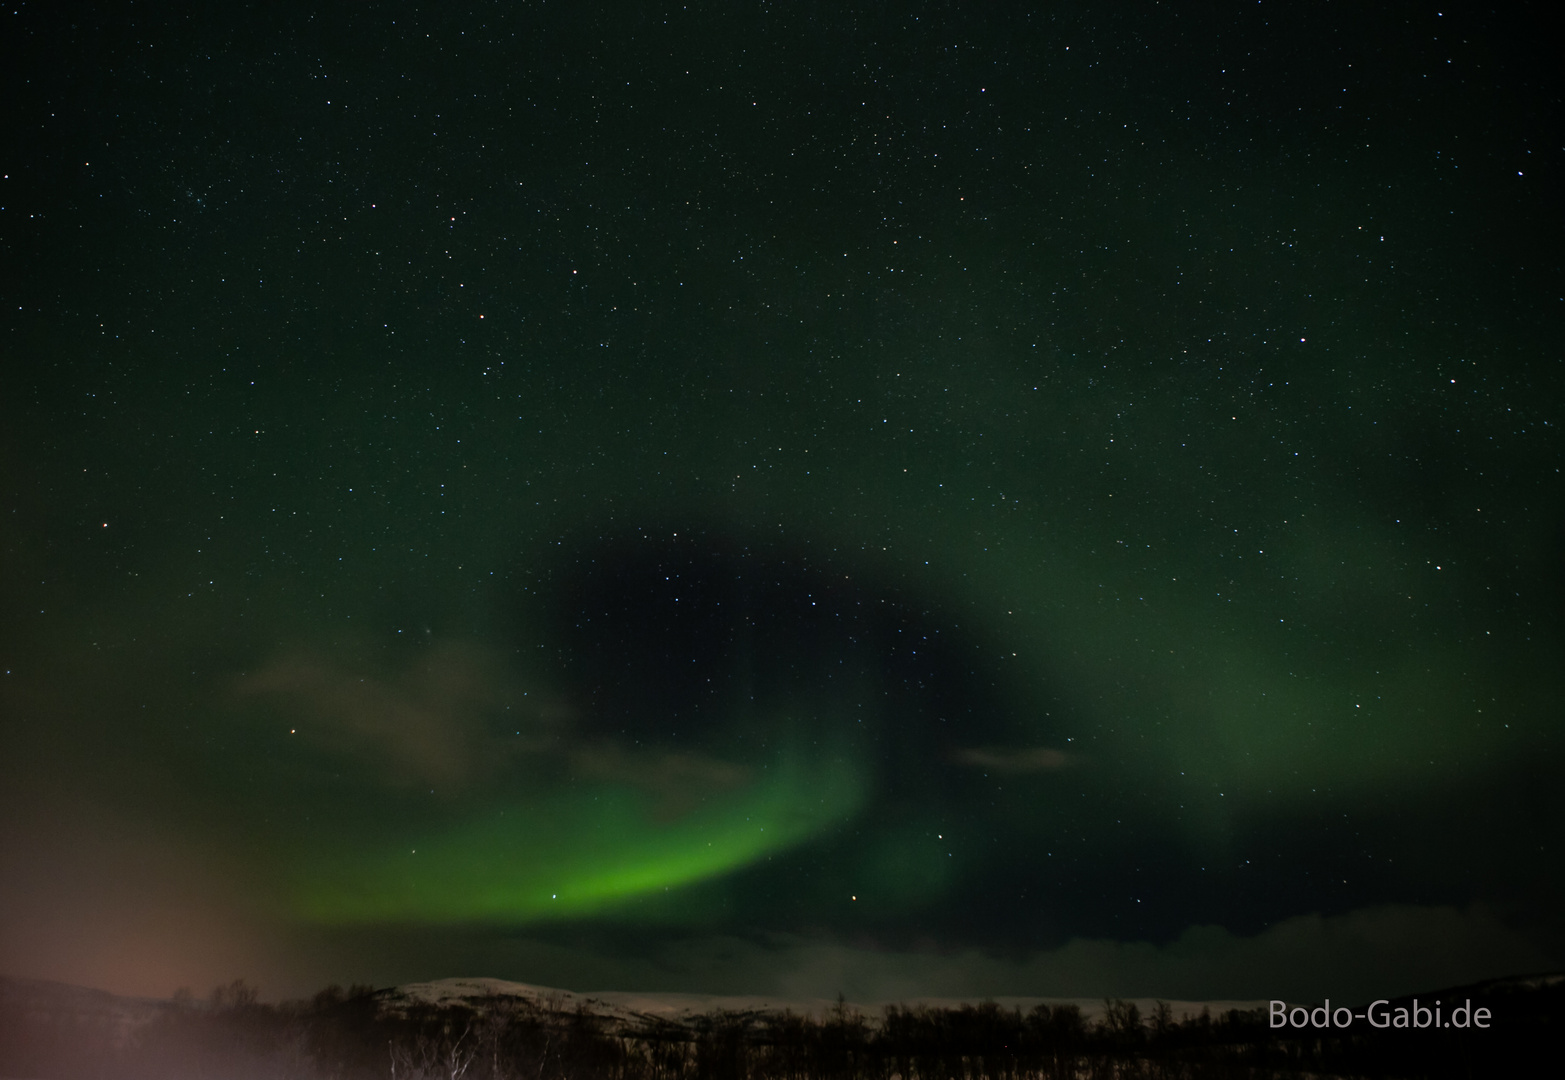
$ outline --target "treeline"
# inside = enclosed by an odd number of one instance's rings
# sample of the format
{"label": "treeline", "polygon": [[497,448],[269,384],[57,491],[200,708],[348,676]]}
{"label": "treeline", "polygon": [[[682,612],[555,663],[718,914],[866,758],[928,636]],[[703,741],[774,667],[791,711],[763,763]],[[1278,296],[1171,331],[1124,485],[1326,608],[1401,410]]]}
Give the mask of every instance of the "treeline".
{"label": "treeline", "polygon": [[1526,1063],[1532,1048],[1493,1041],[1457,1043],[1444,1032],[1421,1032],[1422,1040],[1364,1032],[1306,1037],[1270,1030],[1265,1012],[1234,1012],[1176,1020],[1164,1004],[1145,1017],[1132,1002],[1108,1001],[1103,1016],[1090,1023],[1075,1006],[1041,1005],[1026,1013],[989,1003],[955,1008],[891,1007],[876,1024],[842,1002],[826,1015],[715,1013],[689,1022],[628,1026],[585,1012],[506,996],[446,1006],[413,1005],[366,987],[326,989],[307,1002],[265,1006],[242,982],[218,989],[206,1003],[184,998],[128,1032],[71,1018],[31,1016],[10,1007],[0,1018],[0,1076],[66,1080],[435,1080],[1078,1080],[1093,1078],[1278,1077],[1495,1075],[1496,1053]]}

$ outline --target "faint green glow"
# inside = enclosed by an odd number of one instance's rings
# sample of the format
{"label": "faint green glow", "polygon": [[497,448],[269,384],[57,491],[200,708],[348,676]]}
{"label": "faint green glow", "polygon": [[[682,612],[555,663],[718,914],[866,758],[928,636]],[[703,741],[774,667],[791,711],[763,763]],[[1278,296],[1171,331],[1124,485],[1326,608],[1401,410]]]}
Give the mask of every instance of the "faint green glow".
{"label": "faint green glow", "polygon": [[801,843],[859,810],[868,795],[863,772],[848,755],[792,755],[773,762],[746,788],[672,820],[658,820],[641,793],[619,785],[592,786],[531,801],[492,807],[482,818],[369,850],[319,852],[300,867],[294,891],[294,909],[308,920],[338,924],[385,922],[451,923],[472,921],[524,923],[601,912],[635,898],[712,878]]}

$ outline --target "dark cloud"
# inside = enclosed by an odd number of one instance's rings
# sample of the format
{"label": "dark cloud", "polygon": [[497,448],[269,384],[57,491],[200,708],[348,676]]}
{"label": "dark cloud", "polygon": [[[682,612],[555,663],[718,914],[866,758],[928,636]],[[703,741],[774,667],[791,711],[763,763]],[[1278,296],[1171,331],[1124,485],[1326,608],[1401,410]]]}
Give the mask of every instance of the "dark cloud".
{"label": "dark cloud", "polygon": [[774,993],[831,997],[839,988],[857,1000],[890,1001],[919,996],[971,998],[993,995],[1077,997],[1172,997],[1190,1000],[1228,998],[1309,1000],[1324,997],[1358,1000],[1462,984],[1508,972],[1548,969],[1554,960],[1548,951],[1488,910],[1392,905],[1358,910],[1335,916],[1305,915],[1283,920],[1255,936],[1239,936],[1217,926],[1191,926],[1168,944],[1076,938],[1058,948],[1011,960],[970,950],[939,954],[868,951],[841,945],[802,945],[773,954],[747,953],[766,972]]}
{"label": "dark cloud", "polygon": [[[1460,985],[1505,973],[1548,970],[1557,964],[1557,953],[1500,913],[1485,907],[1383,905],[1327,916],[1312,914],[1287,918],[1255,935],[1239,935],[1216,925],[1191,926],[1166,943],[1075,937],[1052,949],[1009,955],[969,948],[886,949],[844,941],[777,935],[762,938],[695,934],[627,947],[604,940],[518,936],[444,937],[426,947],[467,971],[589,992],[594,990],[768,995],[791,1000],[834,999],[839,992],[862,1004],[937,998],[1044,997],[1100,999],[1105,996],[1178,998],[1184,1000],[1320,999],[1365,1000]],[[354,962],[369,978],[405,982],[430,964],[375,958],[366,938]]]}

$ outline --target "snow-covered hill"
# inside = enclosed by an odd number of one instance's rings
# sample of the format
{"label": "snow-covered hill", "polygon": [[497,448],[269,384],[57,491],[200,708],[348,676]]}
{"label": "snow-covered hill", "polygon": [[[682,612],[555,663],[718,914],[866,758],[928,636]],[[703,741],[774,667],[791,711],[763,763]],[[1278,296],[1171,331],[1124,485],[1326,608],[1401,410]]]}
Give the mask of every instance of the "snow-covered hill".
{"label": "snow-covered hill", "polygon": [[[522,1004],[546,1013],[568,1015],[583,1011],[613,1026],[637,1027],[660,1023],[686,1026],[716,1014],[735,1019],[759,1019],[787,1012],[823,1020],[842,1008],[858,1013],[872,1026],[882,1019],[888,1006],[953,1009],[990,1000],[1006,1011],[1020,1009],[1024,1014],[1038,1005],[1076,1005],[1089,1023],[1105,1013],[1104,999],[1024,997],[966,998],[920,998],[867,1002],[839,1002],[834,999],[609,991],[579,992],[490,978],[451,978],[400,986],[377,994],[384,1008],[398,1010],[417,1005],[444,1007],[460,1004],[480,1011],[498,1004]],[[1226,1000],[1204,1002],[1168,1001],[1174,1020],[1197,1016],[1206,1008],[1215,1016],[1232,1009],[1265,1009],[1265,1001]],[[1159,999],[1132,999],[1144,1017],[1151,1014]]]}

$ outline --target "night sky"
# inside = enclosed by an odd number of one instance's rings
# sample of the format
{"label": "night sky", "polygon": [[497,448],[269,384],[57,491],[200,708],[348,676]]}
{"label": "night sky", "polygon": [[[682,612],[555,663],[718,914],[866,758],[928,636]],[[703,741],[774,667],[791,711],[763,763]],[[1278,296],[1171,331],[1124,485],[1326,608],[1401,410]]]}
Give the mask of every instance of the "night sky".
{"label": "night sky", "polygon": [[1402,3],[748,3],[681,5],[11,4],[0,28],[0,971],[156,995],[245,976],[274,998],[337,983],[487,975],[580,989],[898,995],[1382,996],[1564,965],[1565,500],[1561,499],[1562,119],[1558,58],[1541,11]]}

